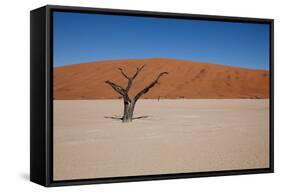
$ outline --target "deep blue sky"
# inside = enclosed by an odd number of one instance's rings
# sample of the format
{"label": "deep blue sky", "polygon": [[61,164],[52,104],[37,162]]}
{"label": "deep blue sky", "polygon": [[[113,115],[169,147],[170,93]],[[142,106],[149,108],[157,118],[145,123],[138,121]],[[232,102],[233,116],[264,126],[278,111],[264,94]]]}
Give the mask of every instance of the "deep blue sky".
{"label": "deep blue sky", "polygon": [[269,25],[265,24],[233,23],[229,22],[211,21],[187,20],[160,18],[154,18],[127,16],[117,16],[93,14],[61,12],[54,12],[54,67],[84,62],[104,60],[135,58],[172,58],[198,61],[244,67],[246,68],[269,69]]}

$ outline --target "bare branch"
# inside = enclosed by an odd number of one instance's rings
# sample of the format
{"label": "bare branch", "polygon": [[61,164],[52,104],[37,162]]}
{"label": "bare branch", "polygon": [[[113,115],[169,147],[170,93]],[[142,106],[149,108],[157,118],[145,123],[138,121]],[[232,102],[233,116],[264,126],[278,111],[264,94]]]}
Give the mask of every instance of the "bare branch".
{"label": "bare branch", "polygon": [[113,89],[121,95],[124,95],[126,92],[124,88],[119,85],[116,84],[108,80],[104,82],[108,84],[109,84]]}
{"label": "bare branch", "polygon": [[156,79],[150,84],[141,91],[134,97],[134,101],[136,102],[142,95],[146,93],[153,87],[157,84],[159,80],[162,75],[168,74],[168,72],[164,72],[160,73]]}
{"label": "bare branch", "polygon": [[126,89],[125,89],[127,93],[128,93],[128,92],[132,85],[132,81],[133,79],[126,75],[123,70],[122,68],[118,68],[123,76],[128,80],[128,83]]}
{"label": "bare branch", "polygon": [[126,89],[125,89],[127,92],[128,93],[132,85],[133,81],[137,76],[142,69],[143,69],[145,65],[141,66],[140,68],[138,67],[137,66],[137,70],[135,74],[131,77],[130,77],[127,75],[125,73],[122,68],[118,68],[123,76],[128,80],[128,83]]}
{"label": "bare branch", "polygon": [[127,79],[129,79],[131,78],[127,76],[124,72],[122,68],[118,68],[123,76]]}
{"label": "bare branch", "polygon": [[131,101],[128,95],[126,90],[122,87],[121,86],[116,84],[112,82],[107,80],[106,82],[105,80],[105,83],[109,84],[116,92],[123,96],[123,98],[127,101],[131,102]]}
{"label": "bare branch", "polygon": [[136,72],[132,78],[133,79],[135,79],[139,73],[144,67],[146,65],[142,65],[139,69],[137,66],[137,71]]}

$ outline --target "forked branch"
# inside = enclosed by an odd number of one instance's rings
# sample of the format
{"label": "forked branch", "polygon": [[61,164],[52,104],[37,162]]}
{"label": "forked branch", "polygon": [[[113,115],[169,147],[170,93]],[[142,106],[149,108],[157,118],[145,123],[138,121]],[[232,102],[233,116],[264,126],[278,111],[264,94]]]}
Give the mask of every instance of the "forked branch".
{"label": "forked branch", "polygon": [[144,67],[146,65],[142,65],[139,69],[137,66],[137,71],[136,72],[132,78],[133,79],[135,79],[139,73]]}
{"label": "forked branch", "polygon": [[137,70],[135,74],[131,77],[130,77],[124,72],[122,68],[118,68],[121,73],[128,81],[126,89],[125,89],[127,92],[128,93],[132,85],[133,81],[137,76],[142,69],[143,69],[145,65],[141,66],[140,68],[138,67],[137,66]]}
{"label": "forked branch", "polygon": [[127,76],[124,72],[122,68],[118,68],[123,76],[127,79],[129,79],[131,78]]}

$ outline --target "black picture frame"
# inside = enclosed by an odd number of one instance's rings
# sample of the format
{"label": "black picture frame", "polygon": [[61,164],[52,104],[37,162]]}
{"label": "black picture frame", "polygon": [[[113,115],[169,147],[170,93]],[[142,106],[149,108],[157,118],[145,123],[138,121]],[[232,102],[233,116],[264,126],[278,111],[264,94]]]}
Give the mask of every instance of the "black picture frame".
{"label": "black picture frame", "polygon": [[[30,46],[31,81],[30,104],[30,180],[41,185],[50,187],[54,186],[75,185],[121,182],[156,180],[217,176],[235,175],[265,173],[274,173],[274,66],[274,19],[249,18],[243,17],[232,17],[208,15],[200,15],[176,13],[156,12],[128,10],[106,9],[97,8],[77,7],[48,5],[34,10],[30,11]],[[53,11],[95,13],[102,14],[135,16],[148,17],[171,18],[200,20],[223,21],[253,23],[261,23],[270,25],[270,107],[270,155],[270,168],[240,170],[218,171],[187,173],[153,175],[139,176],[114,177],[110,178],[88,179],[53,181],[53,95],[52,86],[53,82],[52,65],[53,52],[52,47],[52,41],[53,37],[52,30],[52,15]]]}

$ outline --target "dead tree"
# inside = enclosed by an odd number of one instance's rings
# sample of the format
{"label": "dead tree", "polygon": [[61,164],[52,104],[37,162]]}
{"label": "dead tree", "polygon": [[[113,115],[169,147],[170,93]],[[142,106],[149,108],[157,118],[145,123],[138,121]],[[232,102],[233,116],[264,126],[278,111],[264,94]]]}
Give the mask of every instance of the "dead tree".
{"label": "dead tree", "polygon": [[121,119],[124,122],[131,122],[133,118],[133,114],[135,106],[136,103],[141,96],[145,94],[153,87],[157,84],[159,84],[159,80],[162,75],[168,74],[168,72],[163,72],[158,75],[157,78],[142,90],[139,92],[132,98],[129,97],[129,91],[132,86],[133,82],[140,72],[144,67],[144,64],[142,67],[138,68],[133,76],[129,76],[126,74],[125,73],[122,68],[118,68],[121,73],[128,81],[126,88],[124,88],[121,86],[108,80],[104,82],[106,83],[112,87],[112,89],[122,96],[124,103],[124,108],[123,115]]}

